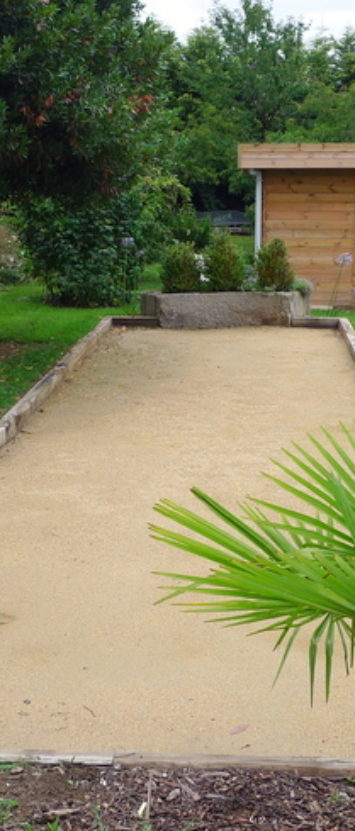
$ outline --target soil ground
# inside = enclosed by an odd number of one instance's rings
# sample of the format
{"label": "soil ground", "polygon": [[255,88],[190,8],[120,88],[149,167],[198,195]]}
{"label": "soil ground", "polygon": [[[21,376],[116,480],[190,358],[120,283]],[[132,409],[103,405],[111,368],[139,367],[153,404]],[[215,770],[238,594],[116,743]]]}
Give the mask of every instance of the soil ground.
{"label": "soil ground", "polygon": [[299,776],[292,773],[227,768],[218,770],[183,768],[179,769],[82,767],[65,765],[50,768],[35,766],[27,768],[16,766],[0,774],[0,815],[3,831],[91,831],[174,831],[245,831],[249,829],[269,831],[353,831],[355,820],[355,780]]}
{"label": "soil ground", "polygon": [[344,678],[342,663],[336,664],[331,703],[323,703],[323,676],[318,678],[316,705],[310,710],[307,671],[306,635],[298,643],[275,689],[271,689],[279,657],[272,652],[273,639],[269,634],[247,639],[245,631],[206,624],[201,616],[187,616],[169,604],[153,607],[160,594],[154,570],[186,570],[195,566],[189,558],[148,538],[147,523],[155,518],[151,507],[162,496],[200,510],[188,489],[195,484],[234,510],[246,494],[277,499],[277,486],[261,476],[260,470],[273,470],[268,458],[280,456],[280,448],[304,439],[307,431],[318,433],[322,423],[336,432],[339,419],[354,424],[355,368],[342,340],[332,331],[255,327],[251,329],[196,331],[139,330],[110,332],[100,348],[28,423],[22,435],[2,451],[0,468],[2,561],[1,610],[3,617],[0,646],[0,732],[2,749],[83,752],[138,750],[150,752],[355,757],[354,678]]}

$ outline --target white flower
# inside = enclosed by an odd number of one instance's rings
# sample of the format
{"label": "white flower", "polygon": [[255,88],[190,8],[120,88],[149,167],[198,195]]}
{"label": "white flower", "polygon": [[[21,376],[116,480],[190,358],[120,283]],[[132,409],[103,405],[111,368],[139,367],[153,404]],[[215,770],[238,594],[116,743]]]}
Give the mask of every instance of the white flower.
{"label": "white flower", "polygon": [[195,261],[197,265],[202,273],[205,267],[205,262],[204,258],[202,254],[195,254]]}
{"label": "white flower", "polygon": [[353,260],[351,252],[345,252],[336,257],[334,261],[337,265],[338,265],[342,266],[351,264]]}

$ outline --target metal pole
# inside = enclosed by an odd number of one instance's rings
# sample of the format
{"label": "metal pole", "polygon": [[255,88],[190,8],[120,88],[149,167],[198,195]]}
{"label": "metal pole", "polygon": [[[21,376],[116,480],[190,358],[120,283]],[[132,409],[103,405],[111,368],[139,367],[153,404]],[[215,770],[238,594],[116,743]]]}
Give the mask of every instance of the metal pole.
{"label": "metal pole", "polygon": [[249,171],[255,178],[255,236],[254,240],[255,250],[255,255],[262,245],[262,209],[263,187],[262,172],[257,170],[252,169]]}

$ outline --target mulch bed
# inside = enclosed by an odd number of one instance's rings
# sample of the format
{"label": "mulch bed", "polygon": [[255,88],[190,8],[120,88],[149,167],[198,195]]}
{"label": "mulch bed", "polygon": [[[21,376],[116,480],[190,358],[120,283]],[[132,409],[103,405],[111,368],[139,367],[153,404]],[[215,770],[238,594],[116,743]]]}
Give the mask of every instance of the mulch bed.
{"label": "mulch bed", "polygon": [[[298,776],[289,772],[273,772],[258,769],[250,770],[229,768],[221,770],[180,768],[108,767],[68,765],[45,766],[22,765],[0,766],[0,811],[2,831],[21,831],[29,827],[33,831],[54,828],[58,831],[139,831],[206,831],[244,831],[249,828],[264,831],[351,831],[355,830],[355,778]],[[15,806],[2,800],[14,800]]]}

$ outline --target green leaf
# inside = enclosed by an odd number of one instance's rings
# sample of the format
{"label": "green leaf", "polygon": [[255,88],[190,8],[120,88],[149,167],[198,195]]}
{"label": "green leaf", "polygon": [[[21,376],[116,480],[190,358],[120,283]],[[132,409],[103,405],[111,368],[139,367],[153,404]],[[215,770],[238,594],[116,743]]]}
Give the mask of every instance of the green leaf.
{"label": "green leaf", "polygon": [[326,702],[329,700],[330,690],[330,686],[332,667],[332,663],[334,647],[334,643],[335,629],[336,623],[334,619],[330,619],[329,622],[326,636],[325,647],[325,657],[326,659],[325,676]]}
{"label": "green leaf", "polygon": [[315,675],[315,673],[318,650],[319,641],[320,641],[329,622],[328,616],[325,616],[319,626],[315,630],[311,638],[309,648],[309,656],[310,678],[310,684],[311,706],[313,705]]}
{"label": "green leaf", "polygon": [[[275,477],[269,477],[289,493],[306,501],[310,514],[255,498],[244,507],[246,519],[242,520],[196,487],[193,492],[218,518],[232,528],[233,534],[166,499],[155,508],[167,518],[192,531],[196,537],[185,536],[161,527],[151,526],[155,538],[210,562],[210,571],[204,575],[164,572],[170,582],[168,598],[180,599],[184,593],[194,594],[198,601],[178,603],[188,612],[203,612],[214,615],[213,620],[232,626],[251,624],[257,627],[253,634],[273,630],[277,635],[275,647],[284,646],[276,680],[285,665],[299,631],[311,623],[315,624],[309,643],[308,655],[311,703],[314,699],[315,678],[319,646],[323,638],[325,654],[325,696],[328,701],[330,694],[334,652],[338,643],[342,652],[346,674],[353,664],[355,647],[355,492],[349,477],[352,470],[355,445],[351,433],[341,424],[342,435],[347,442],[346,449],[326,430],[323,443],[310,437],[322,461],[297,445],[289,456],[296,465],[296,470],[277,464],[295,484],[284,482]],[[329,443],[333,452],[329,451],[324,441]],[[324,458],[329,468],[324,466]]]}

